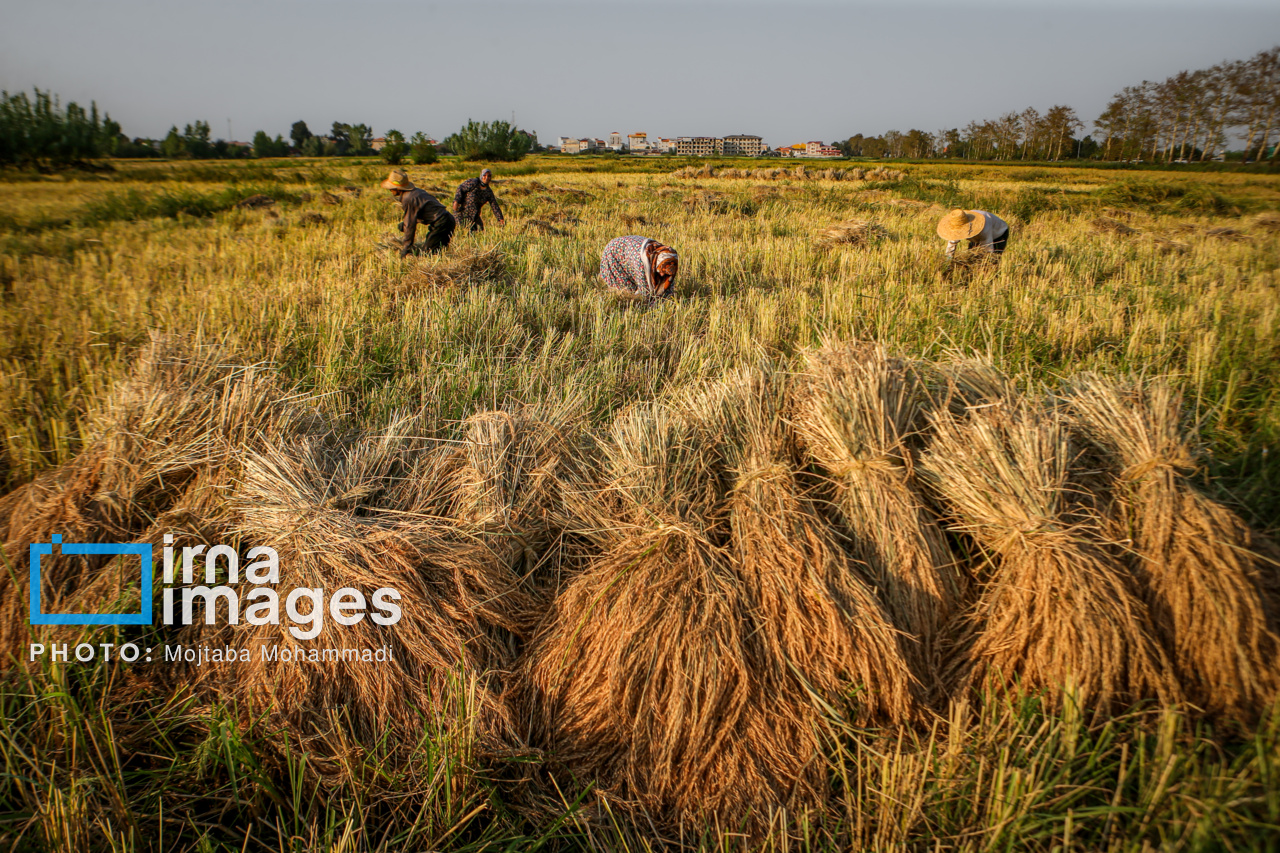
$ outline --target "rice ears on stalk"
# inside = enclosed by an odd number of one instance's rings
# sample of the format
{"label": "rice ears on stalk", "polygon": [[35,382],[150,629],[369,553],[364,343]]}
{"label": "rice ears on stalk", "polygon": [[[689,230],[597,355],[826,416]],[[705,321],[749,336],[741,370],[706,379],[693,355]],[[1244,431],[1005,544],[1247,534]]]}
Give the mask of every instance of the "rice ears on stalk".
{"label": "rice ears on stalk", "polygon": [[[17,489],[3,500],[9,516],[4,556],[12,568],[26,564],[29,545],[60,534],[65,542],[131,542],[147,538],[157,519],[176,507],[199,514],[217,505],[208,490],[224,478],[236,448],[252,446],[265,436],[314,427],[318,416],[280,386],[275,371],[266,366],[237,364],[222,350],[199,340],[153,334],[126,378],[89,411],[84,449],[66,464]],[[106,612],[137,600],[137,589],[126,590],[109,557],[51,554],[41,560],[42,608],[47,612]],[[25,614],[28,596],[26,571],[0,574],[0,661],[7,662],[16,648],[32,638]],[[66,631],[40,628],[37,633],[57,635]]]}
{"label": "rice ears on stalk", "polygon": [[902,641],[916,676],[936,689],[937,642],[941,632],[961,604],[966,581],[947,547],[945,535],[920,495],[914,471],[914,450],[909,445],[923,426],[926,391],[911,364],[888,356],[880,346],[828,347],[808,353],[806,371],[796,382],[794,424],[807,455],[830,476],[835,489],[834,504],[847,529],[852,556],[865,563],[896,626],[908,635]]}
{"label": "rice ears on stalk", "polygon": [[1073,504],[1068,467],[1073,456],[1064,419],[1034,402],[1013,398],[974,409],[964,418],[942,411],[932,416],[934,435],[921,462],[922,473],[955,519],[955,528],[968,533],[991,558],[974,608],[967,614],[968,648],[953,661],[949,675],[960,686],[978,686],[989,677],[1012,681],[1061,701],[1073,685],[1087,707],[1099,713],[1146,699],[1174,702],[1181,696],[1170,664],[1152,635],[1151,617],[1129,570],[1113,561]]}
{"label": "rice ears on stalk", "polygon": [[[783,418],[788,396],[788,376],[768,365],[740,372],[728,378],[722,426],[727,467],[731,477],[727,508],[737,569],[753,600],[766,659],[761,674],[779,695],[791,690],[801,707],[809,694],[820,712],[836,709],[863,723],[878,722],[903,723],[919,716],[918,687],[899,644],[900,634],[861,570],[840,549],[833,531],[805,495],[796,472],[795,449]],[[847,700],[855,685],[859,691],[854,703]],[[811,725],[816,734],[820,721],[815,717]]]}
{"label": "rice ears on stalk", "polygon": [[804,709],[768,693],[758,675],[763,651],[755,635],[751,600],[723,548],[714,515],[725,494],[718,446],[710,428],[718,398],[714,392],[674,408],[657,404],[636,407],[619,416],[603,449],[613,528],[592,533],[603,552],[564,588],[528,651],[524,668],[525,689],[538,744],[547,748],[557,767],[584,782],[595,778],[602,793],[666,826],[713,817],[734,825],[767,820],[769,808],[819,797],[808,751],[795,746],[811,736],[803,729]]}
{"label": "rice ears on stalk", "polygon": [[486,545],[495,576],[505,575],[511,591],[503,596],[501,607],[510,613],[509,623],[520,636],[528,636],[545,611],[558,574],[558,539],[565,514],[561,497],[577,483],[585,420],[581,399],[571,399],[555,405],[525,406],[475,414],[464,423],[462,449],[465,461],[457,468],[455,514],[461,527]]}
{"label": "rice ears on stalk", "polygon": [[[479,737],[487,748],[502,749],[512,741],[510,722],[496,678],[509,667],[509,655],[493,622],[501,617],[492,604],[503,583],[490,577],[480,544],[461,536],[445,521],[403,512],[384,499],[406,472],[427,473],[410,459],[421,451],[440,461],[450,456],[422,449],[398,435],[354,441],[312,436],[274,445],[244,458],[241,478],[232,500],[234,537],[248,546],[268,546],[277,552],[279,578],[270,587],[281,590],[323,590],[323,598],[311,601],[313,620],[299,624],[282,613],[277,624],[207,624],[197,617],[181,638],[187,643],[249,651],[248,660],[207,663],[190,674],[197,686],[234,699],[245,714],[266,715],[313,750],[318,773],[341,776],[345,762],[333,751],[339,735],[348,731],[358,743],[373,743],[390,730],[398,739],[392,749],[413,746],[428,725],[449,726],[459,684],[468,685],[475,704],[466,710]],[[247,566],[237,582],[228,582],[238,595],[242,611],[266,600],[266,589],[251,582]],[[366,603],[366,614],[351,624],[338,624],[327,604],[338,596]],[[353,659],[285,659],[311,650],[354,650]],[[363,649],[390,649],[389,660],[372,664],[360,658]],[[344,726],[335,729],[329,711],[341,707]],[[262,647],[278,649],[274,658],[258,654]],[[401,611],[395,621],[388,602]]]}
{"label": "rice ears on stalk", "polygon": [[1240,518],[1196,489],[1182,472],[1194,467],[1195,455],[1189,438],[1183,433],[1181,396],[1167,381],[1113,380],[1085,374],[1072,382],[1064,398],[1081,434],[1101,452],[1114,496],[1113,519],[1131,546],[1130,563],[1146,587],[1149,604],[1160,636],[1171,653],[1189,699],[1212,714],[1251,723],[1270,705],[1280,687],[1280,603],[1272,598],[1278,567],[1258,551],[1263,544]]}

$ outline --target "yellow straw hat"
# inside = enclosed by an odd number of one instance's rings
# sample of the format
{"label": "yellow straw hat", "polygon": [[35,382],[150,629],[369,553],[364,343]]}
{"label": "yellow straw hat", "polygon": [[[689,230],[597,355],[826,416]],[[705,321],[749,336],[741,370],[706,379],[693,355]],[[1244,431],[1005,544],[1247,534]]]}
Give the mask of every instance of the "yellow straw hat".
{"label": "yellow straw hat", "polygon": [[939,236],[948,241],[955,241],[972,238],[982,231],[985,225],[985,216],[981,211],[958,209],[953,209],[942,218],[937,227],[937,232]]}
{"label": "yellow straw hat", "polygon": [[411,190],[416,189],[415,185],[411,182],[406,172],[400,169],[391,170],[389,177],[382,182],[380,186],[385,189],[394,190]]}

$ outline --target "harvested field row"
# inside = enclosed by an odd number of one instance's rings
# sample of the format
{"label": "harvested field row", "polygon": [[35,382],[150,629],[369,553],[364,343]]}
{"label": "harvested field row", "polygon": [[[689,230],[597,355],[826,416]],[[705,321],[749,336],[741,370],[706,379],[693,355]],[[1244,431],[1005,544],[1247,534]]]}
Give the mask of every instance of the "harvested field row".
{"label": "harvested field row", "polygon": [[[601,804],[670,831],[684,821],[711,820],[761,833],[780,812],[819,808],[831,794],[823,755],[857,725],[891,736],[951,713],[982,687],[1034,691],[1055,706],[1074,700],[1099,720],[1146,701],[1191,702],[1209,717],[1249,727],[1275,698],[1280,679],[1276,550],[1185,478],[1197,457],[1168,384],[1081,376],[1053,394],[1028,393],[986,365],[907,361],[876,347],[833,344],[808,353],[797,374],[768,362],[669,399],[629,407],[604,431],[589,430],[580,400],[479,412],[454,429],[407,419],[377,435],[351,434],[319,415],[264,365],[239,365],[223,350],[156,337],[125,381],[93,415],[86,449],[68,464],[0,499],[6,557],[17,565],[31,541],[126,542],[269,545],[280,554],[278,589],[398,589],[402,614],[398,624],[324,622],[305,640],[286,625],[196,624],[158,628],[158,641],[222,648],[391,647],[393,663],[226,661],[122,676],[233,703],[246,722],[265,719],[309,750],[308,774],[341,785],[350,753],[391,734],[390,762],[431,732],[463,725],[475,763],[513,784],[512,801],[536,810],[557,784],[594,785]],[[129,612],[138,602],[119,562],[58,554],[48,558],[42,584],[50,612]],[[13,668],[25,659],[24,577],[0,577],[3,655]],[[71,641],[85,632],[55,625],[30,629],[37,642]],[[531,768],[510,781],[512,755]]]}
{"label": "harvested field row", "polygon": [[815,169],[801,164],[792,168],[746,169],[705,165],[700,167],[686,167],[670,173],[670,177],[680,179],[704,179],[713,178],[767,180],[811,180],[897,182],[907,177],[904,171],[881,166],[866,169],[855,167],[850,169],[838,168]]}

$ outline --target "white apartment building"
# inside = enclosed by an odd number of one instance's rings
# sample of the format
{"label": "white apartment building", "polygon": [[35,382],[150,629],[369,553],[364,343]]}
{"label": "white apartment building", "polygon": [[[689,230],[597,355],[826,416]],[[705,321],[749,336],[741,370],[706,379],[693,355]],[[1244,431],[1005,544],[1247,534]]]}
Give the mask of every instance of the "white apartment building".
{"label": "white apartment building", "polygon": [[642,132],[628,134],[627,140],[628,148],[634,153],[644,153],[649,147],[646,133]]}
{"label": "white apartment building", "polygon": [[626,145],[625,140],[619,132],[615,131],[609,134],[607,144],[608,148],[615,151],[620,151],[624,149]]}

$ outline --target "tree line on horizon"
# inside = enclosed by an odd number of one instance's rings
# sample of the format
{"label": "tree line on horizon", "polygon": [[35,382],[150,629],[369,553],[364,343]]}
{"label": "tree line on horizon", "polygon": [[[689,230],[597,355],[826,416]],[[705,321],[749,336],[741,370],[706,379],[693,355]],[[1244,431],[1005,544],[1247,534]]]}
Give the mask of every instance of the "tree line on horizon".
{"label": "tree line on horizon", "polygon": [[1182,71],[1162,81],[1144,81],[1117,92],[1093,124],[1101,139],[1074,136],[1086,126],[1071,106],[1055,105],[1043,114],[1033,107],[931,134],[915,128],[905,133],[894,130],[870,138],[859,134],[835,144],[847,156],[912,158],[948,158],[998,160],[1057,160],[1065,158],[1169,162],[1213,160],[1226,153],[1232,132],[1245,141],[1238,158],[1245,161],[1276,160],[1280,130],[1280,46],[1275,46],[1246,60],[1228,60],[1202,70]]}
{"label": "tree line on horizon", "polygon": [[248,145],[212,138],[210,123],[200,120],[185,125],[181,132],[174,124],[163,139],[129,138],[108,114],[100,116],[95,101],[87,111],[72,101],[63,108],[56,95],[35,89],[34,96],[0,91],[0,164],[27,167],[63,167],[101,157],[135,158],[158,157],[173,159],[225,159],[279,157],[294,154],[313,157],[367,156],[377,154],[393,165],[408,160],[419,165],[436,162],[440,152],[457,154],[469,160],[518,160],[535,147],[534,136],[504,121],[478,122],[473,120],[438,144],[420,130],[407,139],[399,130],[388,130],[382,150],[373,150],[373,130],[368,124],[333,122],[327,135],[317,135],[301,120],[292,123],[289,140],[258,130]]}

